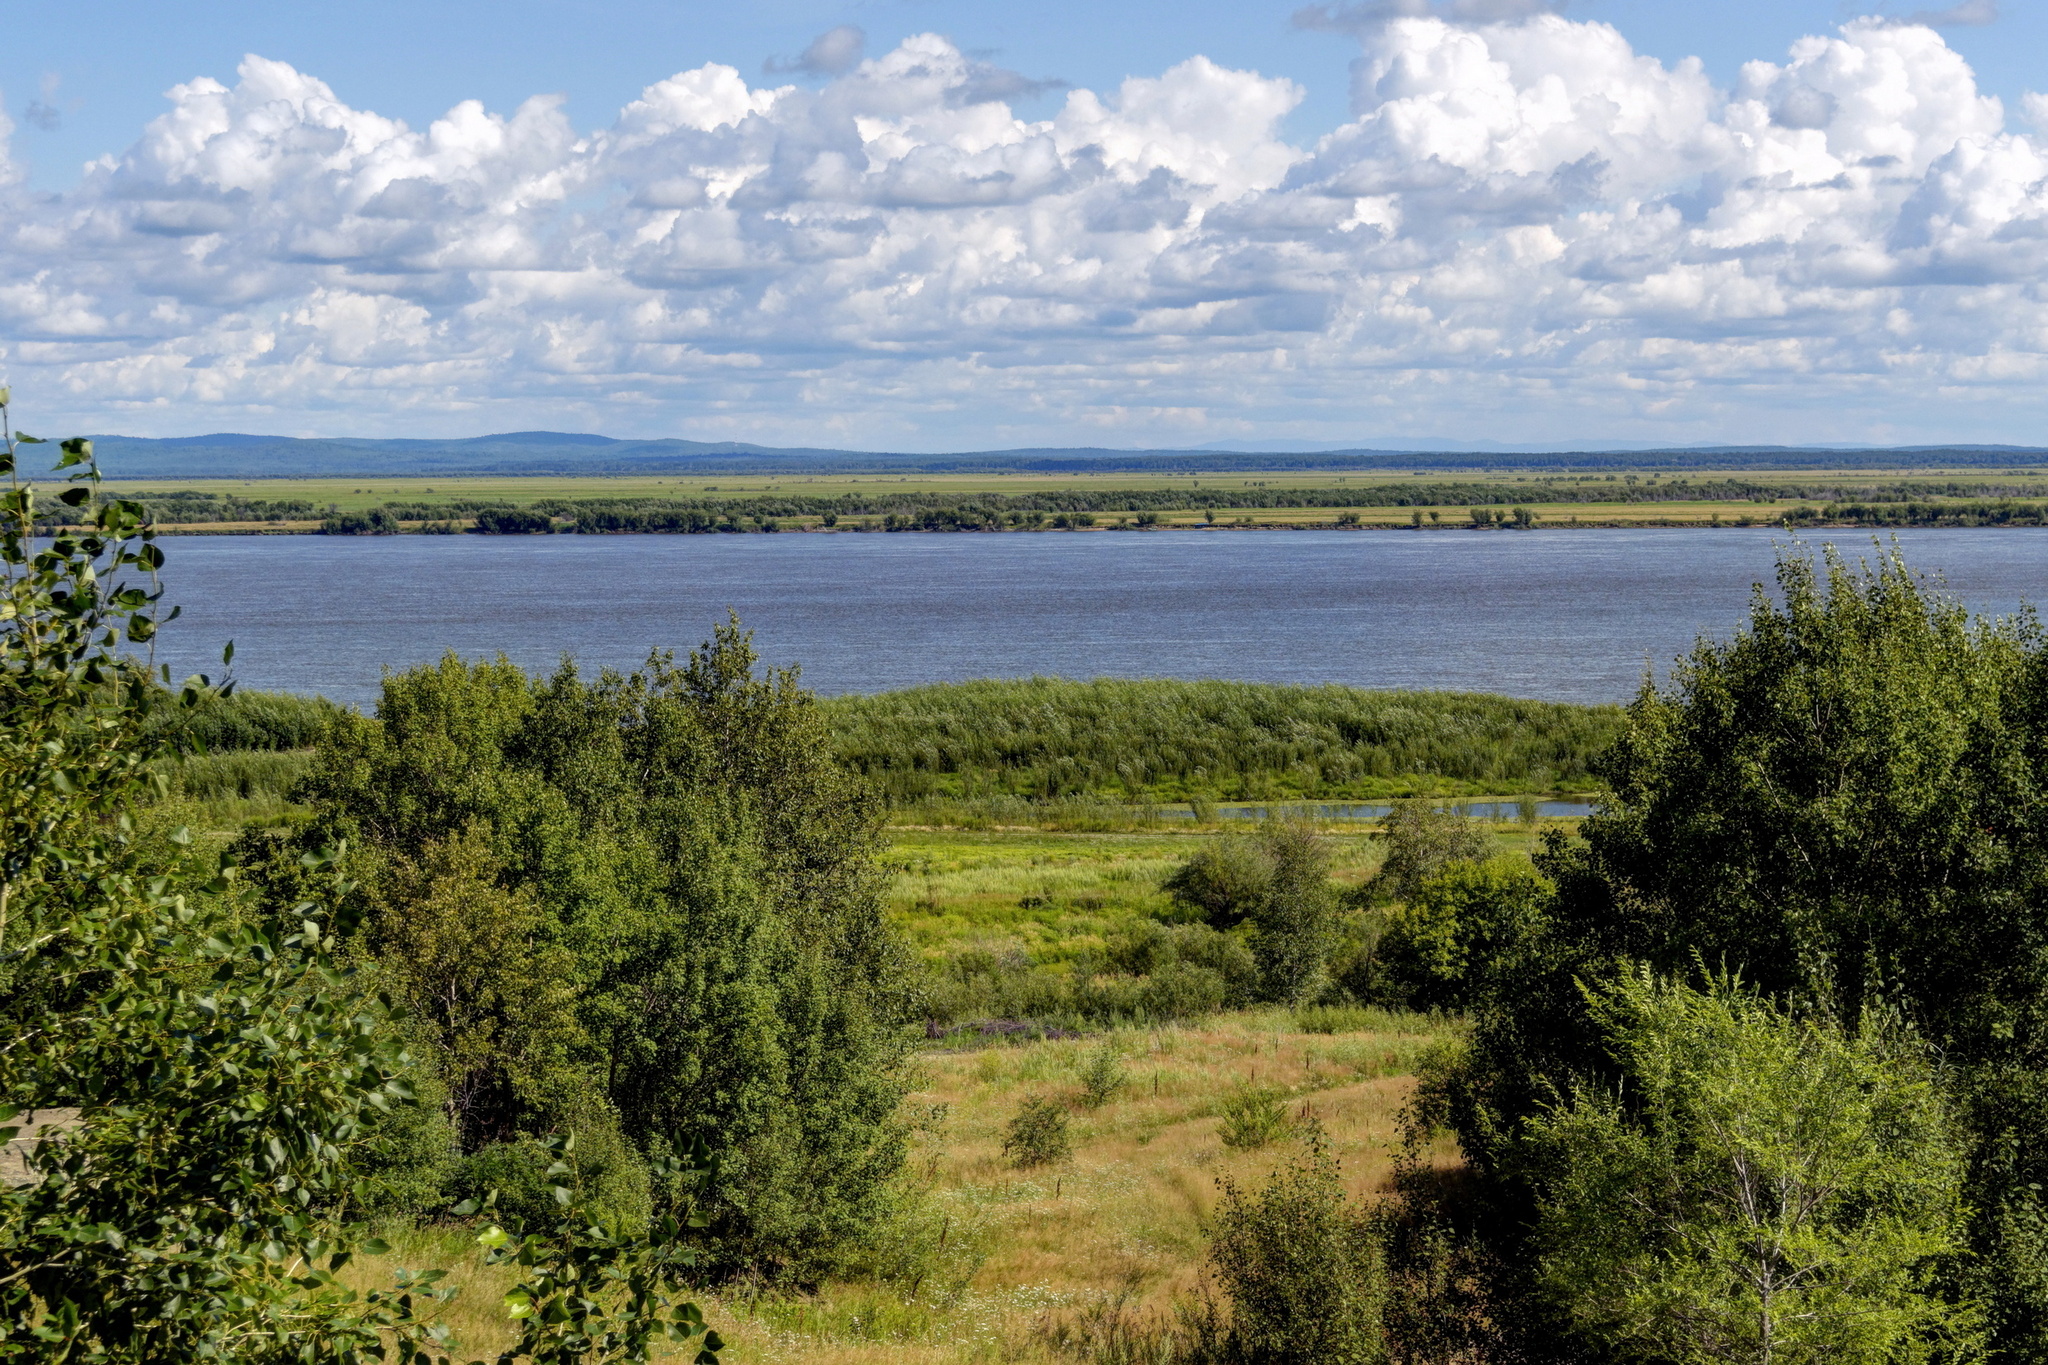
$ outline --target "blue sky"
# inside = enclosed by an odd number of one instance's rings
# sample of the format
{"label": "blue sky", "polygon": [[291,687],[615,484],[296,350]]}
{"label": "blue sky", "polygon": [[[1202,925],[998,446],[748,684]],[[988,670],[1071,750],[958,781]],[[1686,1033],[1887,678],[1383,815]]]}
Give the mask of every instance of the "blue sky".
{"label": "blue sky", "polygon": [[23,210],[0,234],[0,370],[67,420],[144,434],[213,430],[461,434],[523,426],[929,449],[1024,443],[1156,444],[1247,439],[2040,440],[2048,425],[2047,203],[2033,92],[2048,83],[2048,4],[1967,0],[1935,14],[1894,5],[1877,25],[1834,3],[1453,0],[1305,11],[1295,3],[547,3],[74,3],[11,13],[0,91],[11,125],[0,166]]}

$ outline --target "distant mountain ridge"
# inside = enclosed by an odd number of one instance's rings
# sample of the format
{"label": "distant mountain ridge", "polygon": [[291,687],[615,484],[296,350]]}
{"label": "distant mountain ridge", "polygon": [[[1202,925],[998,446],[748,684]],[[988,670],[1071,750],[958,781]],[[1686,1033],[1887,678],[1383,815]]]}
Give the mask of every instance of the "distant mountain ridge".
{"label": "distant mountain ridge", "polygon": [[935,454],[920,454],[695,441],[678,438],[632,440],[591,434],[528,431],[455,439],[300,438],[228,433],[173,438],[93,437],[106,474],[117,480],[500,475],[721,474],[1020,472],[1120,473],[1161,472],[1213,473],[1300,470],[1478,469],[1893,468],[2048,464],[2048,447],[1966,444],[1876,448],[1745,445],[1557,450],[1488,448],[1456,449],[1434,440],[1413,445],[1305,449],[1280,440],[1267,450],[1045,447]]}

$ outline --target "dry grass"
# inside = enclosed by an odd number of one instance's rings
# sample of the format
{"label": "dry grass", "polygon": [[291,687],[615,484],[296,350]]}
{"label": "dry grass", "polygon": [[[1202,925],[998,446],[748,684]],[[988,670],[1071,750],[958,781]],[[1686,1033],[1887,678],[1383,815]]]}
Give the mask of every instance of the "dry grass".
{"label": "dry grass", "polygon": [[[1259,1151],[1231,1152],[1216,1137],[1221,1102],[1241,1085],[1279,1085],[1292,1091],[1291,1114],[1316,1117],[1330,1136],[1354,1195],[1372,1199],[1386,1190],[1415,1061],[1447,1028],[1421,1016],[1373,1015],[1370,1032],[1306,1034],[1282,1011],[1254,1011],[1211,1018],[1195,1025],[923,1055],[911,1112],[924,1116],[904,1208],[871,1275],[803,1293],[709,1294],[702,1306],[732,1345],[727,1358],[739,1365],[864,1365],[868,1362],[944,1363],[1041,1358],[1041,1328],[1112,1296],[1126,1295],[1138,1310],[1160,1310],[1196,1286],[1203,1267],[1205,1221],[1215,1204],[1219,1176],[1256,1184],[1294,1149],[1292,1137]],[[462,1233],[410,1234],[377,1266],[449,1264],[463,1289],[447,1319],[471,1354],[496,1348],[503,1334],[496,1307],[503,1288],[468,1255]],[[1026,1095],[1055,1096],[1073,1103],[1074,1156],[1054,1167],[1016,1171],[1001,1157],[1002,1130]],[[1091,1112],[1080,1105],[1082,1067],[1104,1040],[1121,1049],[1129,1083],[1115,1100]]]}

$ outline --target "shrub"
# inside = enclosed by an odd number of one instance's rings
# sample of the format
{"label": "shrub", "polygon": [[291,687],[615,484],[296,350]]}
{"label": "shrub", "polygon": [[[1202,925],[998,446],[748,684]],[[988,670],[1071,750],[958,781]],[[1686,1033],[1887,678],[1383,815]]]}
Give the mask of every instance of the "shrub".
{"label": "shrub", "polygon": [[1219,1138],[1226,1147],[1241,1150],[1252,1150],[1264,1147],[1283,1136],[1290,1127],[1288,1111],[1289,1091],[1276,1087],[1245,1086],[1235,1090],[1222,1100]]}
{"label": "shrub", "polygon": [[1260,842],[1274,870],[1267,891],[1250,916],[1254,931],[1251,950],[1260,967],[1262,992],[1268,999],[1297,1006],[1319,994],[1326,982],[1327,965],[1338,933],[1337,903],[1327,876],[1330,858],[1327,844],[1305,821],[1269,820],[1261,831]]}
{"label": "shrub", "polygon": [[1872,1026],[1852,1035],[1780,1012],[1722,979],[1705,992],[1659,981],[1646,971],[1625,976],[1596,996],[1592,1011],[1621,1074],[1614,1090],[1585,1087],[1525,1129],[1519,1160],[1537,1192],[1537,1281],[1580,1337],[1628,1359],[1871,1363],[1969,1355],[1979,1325],[1972,1309],[1943,1301],[1945,1266],[1964,1249],[1962,1146],[1924,1065]]}
{"label": "shrub", "polygon": [[1368,1215],[1347,1201],[1338,1166],[1319,1127],[1312,1131],[1303,1153],[1253,1195],[1225,1180],[1218,1182],[1223,1195],[1213,1221],[1210,1260],[1230,1308],[1224,1354],[1230,1361],[1261,1365],[1372,1365],[1388,1358],[1382,1328],[1386,1291],[1385,1264]]}
{"label": "shrub", "polygon": [[1174,1021],[1198,1017],[1224,1008],[1236,994],[1230,981],[1214,970],[1177,961],[1160,969],[1145,979],[1138,995],[1139,1005],[1149,1020]]}
{"label": "shrub", "polygon": [[[560,1217],[554,1190],[560,1179],[550,1173],[557,1156],[546,1143],[529,1136],[485,1146],[462,1160],[454,1175],[453,1192],[461,1199],[483,1202],[488,1193],[496,1192],[495,1215],[514,1230],[543,1228]],[[581,1197],[592,1218],[616,1235],[645,1236],[653,1205],[649,1168],[609,1123],[599,1120],[588,1123],[575,1135]]]}
{"label": "shrub", "polygon": [[552,531],[552,520],[546,513],[524,508],[486,509],[478,511],[475,520],[475,531],[480,534],[514,535],[519,534],[546,534]]}
{"label": "shrub", "polygon": [[1231,928],[1251,915],[1267,896],[1274,874],[1271,856],[1256,840],[1231,832],[1208,841],[1162,882],[1161,889],[1176,902],[1213,928]]}
{"label": "shrub", "polygon": [[1412,900],[1425,881],[1453,862],[1484,860],[1492,849],[1491,836],[1474,821],[1451,810],[1441,810],[1429,801],[1411,800],[1397,803],[1381,824],[1386,853],[1379,872],[1367,886],[1367,895]]}
{"label": "shrub", "polygon": [[1007,1127],[1002,1146],[1003,1154],[1018,1168],[1033,1168],[1066,1160],[1071,1155],[1072,1141],[1069,1116],[1064,1106],[1050,1097],[1032,1096],[1026,1099]]}
{"label": "shrub", "polygon": [[1080,1073],[1083,1106],[1092,1110],[1101,1108],[1112,1100],[1128,1086],[1129,1078],[1123,1066],[1120,1051],[1111,1043],[1106,1041],[1091,1052]]}
{"label": "shrub", "polygon": [[1408,904],[1393,914],[1378,945],[1380,980],[1390,1002],[1418,1009],[1465,1010],[1478,1003],[1492,981],[1513,981],[1519,959],[1542,929],[1553,885],[1519,857],[1501,857],[1482,863],[1453,862],[1423,881]]}

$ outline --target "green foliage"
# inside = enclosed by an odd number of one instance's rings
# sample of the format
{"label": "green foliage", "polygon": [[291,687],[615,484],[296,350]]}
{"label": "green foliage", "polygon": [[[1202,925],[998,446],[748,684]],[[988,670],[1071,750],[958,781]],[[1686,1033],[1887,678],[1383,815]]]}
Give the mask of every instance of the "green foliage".
{"label": "green foliage", "polygon": [[[372,1144],[373,1116],[408,1105],[403,1060],[360,989],[334,964],[335,932],[322,905],[300,900],[261,925],[239,919],[225,867],[204,867],[181,828],[162,841],[138,836],[133,811],[161,791],[166,741],[148,718],[170,700],[131,651],[154,638],[161,554],[138,506],[118,500],[98,503],[81,529],[35,543],[37,491],[17,475],[18,441],[1,424],[9,488],[0,498],[0,1034],[0,1140],[15,1138],[20,1110],[76,1109],[77,1123],[33,1148],[28,1182],[0,1188],[0,1360],[131,1365],[208,1360],[347,1365],[376,1360],[445,1362],[445,1333],[432,1324],[437,1272],[401,1276],[396,1289],[358,1294],[335,1278],[358,1248],[373,1247],[346,1218],[363,1196],[351,1157]],[[674,1337],[669,1303],[683,1251],[669,1241],[628,1245],[576,1236],[523,1243],[529,1290],[545,1297],[516,1354],[534,1362],[645,1360],[647,1342]],[[89,507],[98,478],[89,441],[64,442],[62,506]],[[568,1311],[551,1287],[573,1265],[580,1294]],[[213,688],[194,678],[174,704],[201,706]],[[332,859],[309,854],[306,880],[330,880]],[[694,1308],[683,1307],[684,1336],[701,1336]],[[583,1329],[593,1315],[609,1325],[597,1338]],[[573,1221],[577,1201],[571,1191],[558,1203]]]}
{"label": "green foliage", "polygon": [[[499,1357],[499,1365],[525,1360],[535,1365],[591,1365],[603,1361],[648,1362],[655,1345],[697,1346],[693,1365],[716,1365],[723,1343],[692,1303],[675,1301],[675,1293],[697,1270],[697,1257],[684,1240],[685,1228],[701,1228],[705,1221],[688,1206],[671,1199],[646,1237],[625,1233],[587,1218],[581,1165],[573,1138],[551,1137],[540,1145],[554,1159],[543,1174],[551,1183],[548,1218],[541,1229],[489,1227],[476,1239],[487,1251],[487,1264],[514,1267],[517,1281],[501,1300],[508,1317],[519,1324],[519,1339]],[[706,1171],[663,1157],[654,1172],[667,1188],[680,1194]]]}
{"label": "green foliage", "polygon": [[176,794],[200,801],[274,799],[281,802],[287,792],[311,771],[314,757],[310,752],[293,750],[278,751],[235,749],[202,753],[168,759],[162,766]]}
{"label": "green foliage", "polygon": [[1243,1086],[1226,1095],[1220,1106],[1219,1139],[1225,1147],[1240,1150],[1253,1150],[1265,1147],[1285,1135],[1291,1126],[1288,1112],[1289,1092],[1282,1088],[1265,1086]]}
{"label": "green foliage", "polygon": [[1228,682],[1036,679],[937,685],[875,695],[838,697],[824,703],[840,757],[898,806],[941,796],[1056,798],[1070,795],[1129,800],[1368,798],[1422,792],[1568,789],[1588,784],[1592,757],[1618,732],[1620,711],[1470,694],[1375,692],[1332,686],[1305,688]]}
{"label": "green foliage", "polygon": [[[461,1160],[448,1186],[459,1199],[481,1203],[490,1198],[494,1212],[518,1226],[543,1228],[561,1216],[553,1190],[559,1185],[557,1139],[528,1137],[487,1145]],[[586,1219],[627,1238],[646,1236],[653,1213],[654,1193],[648,1164],[632,1151],[614,1130],[598,1127],[574,1133],[578,1184]]]}
{"label": "green foliage", "polygon": [[1129,1076],[1122,1063],[1121,1051],[1111,1042],[1105,1041],[1090,1053],[1080,1072],[1083,1106],[1091,1110],[1099,1109],[1111,1102],[1129,1085]]}
{"label": "green foliage", "polygon": [[1335,1006],[1315,1006],[1299,1011],[1296,1016],[1297,1027],[1304,1032],[1330,1035],[1359,1032],[1387,1031],[1402,1016],[1379,1007]]}
{"label": "green foliage", "polygon": [[1261,993],[1268,999],[1298,1005],[1317,994],[1327,982],[1327,968],[1341,929],[1336,898],[1328,879],[1330,856],[1326,843],[1307,822],[1276,818],[1265,821],[1254,836],[1227,835],[1207,843],[1164,880],[1162,887],[1180,906],[1219,927],[1248,926],[1251,952],[1258,968]]}
{"label": "green foliage", "polygon": [[1961,1146],[1927,1069],[1872,1026],[1848,1035],[1769,1007],[1725,979],[1700,992],[1640,972],[1625,975],[1593,998],[1592,1014],[1617,1067],[1614,1089],[1583,1087],[1532,1121],[1516,1146],[1537,1194],[1536,1281],[1574,1331],[1627,1359],[1646,1362],[1902,1362],[1969,1355],[1975,1343],[1974,1315],[1945,1301],[1939,1280],[1965,1244]]}
{"label": "green foliage", "polygon": [[1513,1161],[1514,1135],[1575,1086],[1614,1090],[1621,1076],[1577,984],[1638,964],[1672,977],[1711,963],[1812,1019],[1837,1019],[1856,1038],[1867,1015],[1897,1013],[1938,1052],[1967,1158],[1968,1250],[1944,1293],[1983,1301],[1993,1359],[2034,1359],[2048,1335],[2048,1157],[2032,1139],[2048,1120],[2048,925],[2037,909],[2048,897],[2048,658],[2031,618],[1975,623],[1956,602],[1926,590],[1894,554],[1866,570],[1789,555],[1778,566],[1778,600],[1759,587],[1746,629],[1725,642],[1702,642],[1674,671],[1669,689],[1646,685],[1604,767],[1612,792],[1577,846],[1553,837],[1537,863],[1558,891],[1514,954],[1512,973],[1480,984],[1471,1052],[1441,1087],[1441,1108],[1475,1169],[1498,1262],[1518,1264],[1535,1195]]}
{"label": "green foliage", "polygon": [[1243,1191],[1227,1179],[1219,1182],[1223,1194],[1212,1223],[1210,1260],[1230,1309],[1221,1357],[1245,1365],[1363,1365],[1388,1359],[1382,1324],[1386,1293],[1386,1270],[1369,1214],[1348,1202],[1337,1163],[1319,1129],[1312,1129],[1303,1153],[1254,1194]]}
{"label": "green foliage", "polygon": [[1483,863],[1452,862],[1422,882],[1408,903],[1393,914],[1378,945],[1378,963],[1386,1001],[1413,1009],[1463,1011],[1485,999],[1497,983],[1511,982],[1521,960],[1542,933],[1553,886],[1519,857],[1498,857]]}
{"label": "green foliage", "polygon": [[1176,904],[1213,927],[1227,930],[1244,921],[1264,902],[1272,886],[1275,870],[1271,854],[1257,839],[1233,832],[1208,840],[1160,885]]}
{"label": "green foliage", "polygon": [[381,506],[362,513],[340,513],[329,515],[323,520],[320,530],[323,535],[395,535],[403,531],[399,519]]}
{"label": "green foliage", "polygon": [[1482,861],[1492,850],[1492,838],[1472,820],[1424,801],[1398,802],[1382,823],[1382,837],[1387,848],[1381,867],[1369,887],[1369,893],[1410,902],[1418,895],[1423,883],[1453,863]]}
{"label": "green foliage", "polygon": [[932,1026],[952,1026],[979,1020],[1034,1021],[1040,1025],[1076,1028],[1140,1020],[1156,1022],[1186,1019],[1251,1002],[1258,996],[1259,968],[1241,935],[1220,933],[1203,925],[1169,925],[1138,918],[1113,931],[1100,953],[1084,953],[1068,964],[1038,964],[1022,951],[994,952],[976,947],[954,952],[932,970],[923,987],[923,1010]]}
{"label": "green foliage", "polygon": [[238,689],[229,694],[209,693],[190,706],[158,708],[146,723],[146,730],[180,752],[201,751],[218,755],[230,750],[274,751],[311,749],[347,709],[322,697]]}
{"label": "green foliage", "polygon": [[1253,930],[1252,949],[1260,967],[1263,992],[1268,999],[1297,1007],[1317,995],[1327,983],[1327,967],[1339,930],[1336,896],[1328,879],[1330,855],[1326,842],[1304,821],[1268,820],[1259,839],[1274,871],[1265,893],[1249,917]]}
{"label": "green foliage", "polygon": [[1065,1106],[1052,1097],[1036,1095],[1026,1098],[1006,1127],[1002,1147],[1005,1157],[1018,1168],[1027,1169],[1062,1162],[1071,1155],[1073,1145],[1069,1115]]}
{"label": "green foliage", "polygon": [[548,534],[552,529],[551,519],[545,512],[528,509],[487,509],[476,512],[474,529],[481,534],[511,535],[520,534]]}
{"label": "green foliage", "polygon": [[444,1111],[460,1146],[466,1150],[507,1141],[535,1116],[566,1120],[582,1098],[575,1056],[583,1044],[575,1008],[577,973],[573,952],[549,936],[547,916],[530,888],[504,886],[504,868],[478,824],[447,840],[428,842],[416,855],[392,854],[372,887],[360,945],[371,961],[377,982],[402,1008],[410,1040],[428,1063],[444,1096]]}
{"label": "green foliage", "polygon": [[878,806],[834,765],[818,706],[790,672],[756,677],[749,639],[732,624],[679,667],[660,655],[639,673],[586,682],[570,665],[540,681],[505,663],[443,663],[388,676],[375,720],[345,714],[331,730],[302,792],[313,813],[304,829],[243,841],[275,904],[290,895],[296,848],[347,837],[361,884],[359,948],[413,1012],[424,1058],[444,1083],[464,1151],[561,1129],[593,1137],[614,1126],[641,1152],[703,1144],[718,1165],[703,1194],[717,1266],[818,1267],[865,1228],[903,1157],[896,1120],[908,978],[880,913]]}

